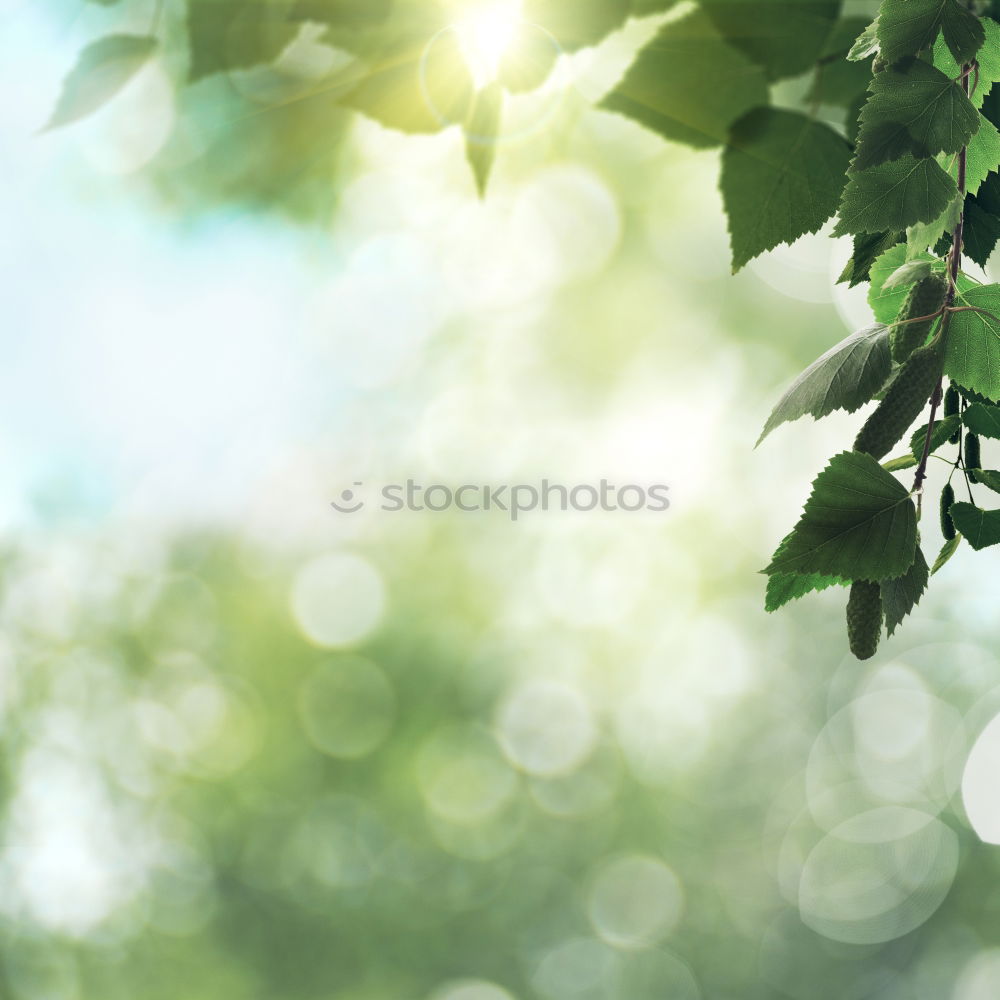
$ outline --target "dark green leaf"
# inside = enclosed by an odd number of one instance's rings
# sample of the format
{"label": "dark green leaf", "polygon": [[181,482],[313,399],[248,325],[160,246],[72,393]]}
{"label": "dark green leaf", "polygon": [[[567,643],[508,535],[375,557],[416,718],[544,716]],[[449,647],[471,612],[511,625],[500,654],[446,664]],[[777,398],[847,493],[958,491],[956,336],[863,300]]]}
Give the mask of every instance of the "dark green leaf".
{"label": "dark green leaf", "polygon": [[729,223],[734,271],[740,268],[752,258],[782,243],[790,243],[804,234],[816,232],[836,211],[849,159],[849,146],[834,130],[797,112],[760,107],[737,121],[722,159],[721,189]]}
{"label": "dark green leaf", "polygon": [[950,511],[956,527],[974,549],[979,550],[1000,543],[1000,510],[984,510],[966,502],[956,502],[951,506]]}
{"label": "dark green leaf", "polygon": [[970,61],[982,45],[985,37],[983,26],[978,18],[955,0],[883,0],[879,12],[877,32],[882,57],[891,64],[906,56],[914,55],[933,45],[940,31],[953,56],[960,63]]}
{"label": "dark green leaf", "polygon": [[882,463],[882,468],[889,472],[901,471],[918,465],[918,459],[911,454],[906,454],[889,460]]}
{"label": "dark green leaf", "polygon": [[877,259],[904,239],[904,232],[883,232],[872,234],[858,234],[854,236],[852,255],[838,279],[838,283],[846,282],[853,287],[870,279],[872,266]]}
{"label": "dark green leaf", "polygon": [[837,577],[818,574],[776,573],[768,577],[765,599],[765,610],[770,613],[786,604],[811,592],[821,591],[835,585],[846,585],[847,582]]}
{"label": "dark green leaf", "polygon": [[1000,438],[1000,407],[979,402],[975,402],[968,406],[962,415],[962,421],[969,430],[981,436],[995,439]]}
{"label": "dark green leaf", "polygon": [[711,147],[724,142],[734,121],[751,109],[768,103],[766,84],[761,70],[722,39],[703,14],[696,11],[679,20],[667,24],[649,44],[643,48],[621,82],[602,102],[602,108],[628,116],[667,139],[697,147]]}
{"label": "dark green leaf", "polygon": [[702,0],[702,5],[725,39],[763,69],[768,79],[773,80],[797,75],[812,67],[823,52],[840,11],[839,0],[787,0],[781,3],[770,0]]}
{"label": "dark green leaf", "polygon": [[915,557],[911,566],[904,575],[893,579],[885,579],[879,583],[887,633],[890,637],[902,621],[916,606],[926,587],[929,575],[928,565],[918,544],[915,551]]}
{"label": "dark green leaf", "polygon": [[87,46],[64,81],[62,91],[46,129],[56,128],[78,120],[92,113],[117,94],[149,59],[156,48],[156,39],[145,36],[117,34],[101,38]]}
{"label": "dark green leaf", "polygon": [[852,175],[844,191],[839,211],[840,218],[834,230],[834,235],[862,232],[876,233],[887,230],[901,230],[920,222],[929,222],[937,218],[947,207],[957,190],[955,183],[933,159],[916,160],[907,156]]}
{"label": "dark green leaf", "polygon": [[857,452],[843,452],[834,457],[816,479],[800,520],[774,557],[766,572],[820,573],[855,580],[878,581],[903,575],[914,561],[916,541],[916,511],[906,489],[871,456]]}
{"label": "dark green leaf", "polygon": [[1000,239],[1000,217],[985,210],[975,196],[970,196],[965,203],[963,234],[963,247],[965,254],[978,264],[984,267]]}
{"label": "dark green leaf", "polygon": [[854,333],[826,352],[799,375],[773,409],[758,440],[758,444],[777,426],[809,414],[818,419],[838,409],[854,412],[871,399],[888,378],[891,367],[887,327],[877,324]]}
{"label": "dark green leaf", "polygon": [[[953,415],[936,420],[932,433],[929,453],[933,453],[945,444],[958,428],[961,421],[959,416]],[[918,428],[911,437],[910,444],[910,449],[913,456],[918,459],[922,456],[926,437],[926,425]]]}
{"label": "dark green leaf", "polygon": [[857,154],[851,166],[852,171],[863,170],[910,153],[916,157],[925,157],[939,152],[954,153],[964,146],[978,129],[981,117],[958,85],[938,70],[919,60],[907,60],[875,75],[869,87],[871,95],[861,112]]}
{"label": "dark green leaf", "polygon": [[962,538],[961,534],[957,534],[952,538],[945,541],[930,571],[930,575],[934,575],[939,570],[948,562],[960,545]]}
{"label": "dark green leaf", "polygon": [[993,470],[976,469],[975,472],[975,481],[984,485],[989,489],[995,492],[1000,492],[1000,472]]}
{"label": "dark green leaf", "polygon": [[956,312],[951,317],[945,356],[944,371],[960,385],[992,399],[1000,399],[1000,284],[974,287],[961,293],[956,303],[960,306],[972,306],[987,312],[970,311]]}

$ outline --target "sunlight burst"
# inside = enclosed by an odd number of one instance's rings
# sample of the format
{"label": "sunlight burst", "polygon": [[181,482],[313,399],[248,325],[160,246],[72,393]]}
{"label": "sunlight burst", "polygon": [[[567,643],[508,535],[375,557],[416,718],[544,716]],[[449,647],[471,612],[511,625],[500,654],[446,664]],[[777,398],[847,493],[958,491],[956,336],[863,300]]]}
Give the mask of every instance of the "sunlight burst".
{"label": "sunlight burst", "polygon": [[479,88],[497,78],[503,58],[514,41],[520,22],[520,0],[493,0],[493,2],[478,4],[456,25],[461,52]]}

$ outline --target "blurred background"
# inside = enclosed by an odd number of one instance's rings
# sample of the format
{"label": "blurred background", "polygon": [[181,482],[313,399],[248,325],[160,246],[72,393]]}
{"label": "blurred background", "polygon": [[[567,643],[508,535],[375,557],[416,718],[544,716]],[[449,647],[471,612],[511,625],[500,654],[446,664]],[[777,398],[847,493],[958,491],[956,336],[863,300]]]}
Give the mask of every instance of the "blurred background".
{"label": "blurred background", "polygon": [[[859,416],[796,423],[752,449],[771,404],[795,372],[870,316],[862,291],[833,284],[849,252],[821,235],[772,253],[733,278],[716,184],[717,154],[674,147],[594,105],[653,28],[637,20],[596,48],[564,53],[550,85],[509,103],[486,200],[479,200],[458,129],[408,136],[314,96],[309,86],[343,55],[301,35],[279,70],[232,70],[177,91],[167,47],[105,107],[73,128],[39,135],[81,45],[130,21],[146,31],[154,6],[1,0],[0,204],[5,364],[0,372],[0,621],[0,995],[21,1000],[265,1000],[864,1000],[993,1000],[1000,990],[1000,683],[989,558],[954,557],[904,627],[866,664],[847,656],[840,587],[803,599],[772,618],[763,612],[764,566],[828,457],[849,443]],[[432,512],[334,511],[343,489],[412,479],[425,483],[669,483],[668,512]],[[941,540],[929,517],[921,527],[931,559]]]}

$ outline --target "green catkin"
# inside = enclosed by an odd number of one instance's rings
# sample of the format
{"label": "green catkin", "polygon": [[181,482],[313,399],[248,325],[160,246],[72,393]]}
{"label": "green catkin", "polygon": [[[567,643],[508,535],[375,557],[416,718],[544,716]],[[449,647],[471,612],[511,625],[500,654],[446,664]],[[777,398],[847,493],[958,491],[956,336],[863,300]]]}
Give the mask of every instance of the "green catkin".
{"label": "green catkin", "polygon": [[867,581],[854,581],[851,587],[846,613],[849,644],[852,653],[860,660],[866,660],[874,655],[878,647],[882,625],[883,611],[879,583]]}
{"label": "green catkin", "polygon": [[939,344],[932,344],[916,350],[898,373],[886,392],[881,402],[868,418],[855,439],[854,450],[867,453],[880,461],[904,435],[922,411],[941,376],[942,354]]}
{"label": "green catkin", "polygon": [[965,440],[964,465],[970,482],[976,483],[976,478],[972,470],[982,468],[981,461],[980,440],[978,435],[972,432],[967,432]]}
{"label": "green catkin", "polygon": [[956,535],[956,529],[950,512],[950,508],[955,499],[955,493],[953,488],[949,482],[943,489],[940,498],[940,521],[942,534],[945,540],[952,540]]}
{"label": "green catkin", "polygon": [[959,413],[960,396],[957,387],[953,383],[949,385],[944,397],[943,408],[943,414],[945,418]]}
{"label": "green catkin", "polygon": [[[955,384],[951,383],[944,396],[943,413],[945,418],[959,415],[961,398],[958,390]],[[949,439],[950,444],[958,444],[961,439],[961,430],[959,427]]]}
{"label": "green catkin", "polygon": [[[911,288],[897,317],[898,321],[910,320],[931,315],[938,311],[944,302],[948,285],[947,280],[943,275],[933,274],[922,279]],[[936,318],[932,318],[921,322],[898,322],[890,328],[889,336],[892,359],[898,363],[902,363],[918,348],[924,345]]]}

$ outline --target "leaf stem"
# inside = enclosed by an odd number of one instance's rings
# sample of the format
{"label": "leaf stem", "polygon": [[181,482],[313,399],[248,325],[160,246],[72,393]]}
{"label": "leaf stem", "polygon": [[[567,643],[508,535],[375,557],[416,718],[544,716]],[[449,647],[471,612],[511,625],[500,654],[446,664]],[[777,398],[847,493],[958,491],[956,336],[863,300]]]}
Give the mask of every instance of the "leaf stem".
{"label": "leaf stem", "polygon": [[[967,146],[963,145],[958,154],[957,187],[962,203],[954,233],[948,263],[949,282],[938,336],[944,347],[957,290],[957,280],[961,266],[964,224],[964,201],[966,186],[967,162]],[[930,410],[921,458],[916,470],[912,490],[918,494],[918,503],[922,493],[922,486],[926,476],[926,470],[937,411],[943,396],[942,381],[940,377],[931,396]],[[965,63],[962,67],[961,79],[963,92],[968,96],[969,90],[969,77],[973,67],[973,63]]]}

